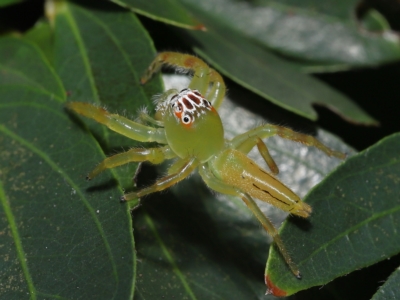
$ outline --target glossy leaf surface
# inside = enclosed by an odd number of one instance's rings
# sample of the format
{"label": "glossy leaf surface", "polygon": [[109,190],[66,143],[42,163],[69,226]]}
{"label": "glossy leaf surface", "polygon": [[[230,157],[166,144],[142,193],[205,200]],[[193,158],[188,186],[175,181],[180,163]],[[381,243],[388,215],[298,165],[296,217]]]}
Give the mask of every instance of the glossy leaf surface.
{"label": "glossy leaf surface", "polygon": [[[150,39],[135,15],[112,4],[105,3],[95,9],[89,9],[65,2],[58,6],[58,11],[55,23],[55,52],[54,65],[68,93],[70,101],[88,102],[106,105],[111,112],[120,112],[127,111],[129,115],[135,117],[137,111],[142,105],[152,109],[151,96],[163,90],[159,78],[144,86],[140,85],[140,77],[155,56],[155,52]],[[136,142],[128,139],[92,122],[92,127],[106,153],[121,151],[122,147],[132,147]],[[119,181],[124,188],[132,188],[132,176],[136,169],[136,164],[117,169],[117,174]]]}
{"label": "glossy leaf surface", "polygon": [[[104,158],[97,143],[84,131],[76,127],[64,110],[66,94],[61,82],[41,52],[34,46],[16,39],[1,39],[0,44],[1,69],[0,82],[0,154],[0,209],[2,234],[1,239],[1,254],[3,258],[1,262],[1,277],[4,284],[0,293],[3,299],[42,298],[128,298],[132,293],[132,283],[134,276],[133,240],[130,233],[131,223],[126,207],[117,205],[121,190],[117,188],[89,190],[82,170]],[[82,147],[88,151],[82,153]]]}
{"label": "glossy leaf surface", "polygon": [[383,284],[372,298],[372,300],[397,299],[400,297],[399,281],[400,283],[400,268],[397,268],[390,276],[384,284]]}
{"label": "glossy leaf surface", "polygon": [[360,27],[355,17],[357,1],[339,0],[320,1],[316,0],[306,1],[273,1],[267,0],[259,1],[208,0],[204,1],[180,0],[185,3],[189,3],[199,8],[203,14],[212,15],[233,28],[256,40],[260,43],[285,55],[304,60],[332,64],[341,64],[355,66],[362,66],[380,64],[386,62],[399,60],[400,56],[399,38],[395,33],[389,30],[374,32],[370,32]]}
{"label": "glossy leaf surface", "polygon": [[313,214],[308,220],[301,220],[291,219],[281,228],[282,238],[286,242],[289,249],[294,249],[293,258],[297,263],[303,274],[302,280],[297,280],[288,270],[278,253],[272,249],[266,270],[266,275],[271,283],[277,288],[289,295],[303,289],[318,285],[323,285],[338,277],[388,258],[400,252],[400,241],[397,237],[400,224],[400,201],[399,197],[400,163],[398,150],[400,146],[400,134],[396,134],[384,139],[375,145],[355,156],[350,158],[323,182],[313,189],[305,199],[313,208]]}
{"label": "glossy leaf surface", "polygon": [[[286,109],[313,120],[317,118],[316,112],[311,105],[316,104],[326,106],[348,121],[361,124],[375,124],[375,120],[344,95],[336,91],[325,84],[300,72],[290,64],[279,58],[225,25],[219,20],[203,16],[201,20],[208,27],[208,32],[189,32],[190,36],[196,39],[198,45],[194,50],[210,63],[223,74],[261,96]],[[200,17],[200,11],[190,5],[189,8]]]}
{"label": "glossy leaf surface", "polygon": [[202,25],[189,14],[179,3],[174,0],[154,0],[150,1],[144,0],[110,0],[113,2],[123,7],[130,9],[136,13],[140,14],[158,21],[164,22],[168,24],[180,27],[191,29],[204,29]]}

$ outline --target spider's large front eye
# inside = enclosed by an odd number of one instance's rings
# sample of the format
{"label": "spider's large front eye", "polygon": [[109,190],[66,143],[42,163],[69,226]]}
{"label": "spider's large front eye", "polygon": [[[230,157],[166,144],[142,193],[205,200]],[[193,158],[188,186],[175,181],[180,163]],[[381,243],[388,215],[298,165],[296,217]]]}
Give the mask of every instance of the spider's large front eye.
{"label": "spider's large front eye", "polygon": [[184,115],[182,118],[182,120],[183,124],[187,125],[187,124],[191,123],[191,118],[192,120],[191,116],[187,115]]}

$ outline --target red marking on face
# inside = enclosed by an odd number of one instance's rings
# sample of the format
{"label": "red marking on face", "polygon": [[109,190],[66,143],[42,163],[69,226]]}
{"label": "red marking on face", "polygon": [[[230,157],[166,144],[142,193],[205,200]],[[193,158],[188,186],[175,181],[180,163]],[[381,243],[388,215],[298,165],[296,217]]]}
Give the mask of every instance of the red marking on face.
{"label": "red marking on face", "polygon": [[275,296],[278,297],[283,297],[287,295],[287,292],[283,290],[282,290],[272,283],[271,278],[270,280],[269,275],[266,275],[265,278],[265,282],[268,287],[267,292],[266,294],[270,294]]}

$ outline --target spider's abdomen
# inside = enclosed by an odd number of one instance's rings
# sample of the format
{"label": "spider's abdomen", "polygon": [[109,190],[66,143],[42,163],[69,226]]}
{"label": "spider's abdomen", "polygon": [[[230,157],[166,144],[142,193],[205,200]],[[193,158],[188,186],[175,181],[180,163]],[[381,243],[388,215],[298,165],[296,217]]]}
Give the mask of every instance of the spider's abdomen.
{"label": "spider's abdomen", "polygon": [[171,99],[159,104],[158,109],[162,116],[166,135],[169,145],[172,149],[180,158],[195,157],[203,163],[222,150],[224,145],[224,135],[222,123],[219,115],[210,102],[203,97],[197,90],[184,89],[179,93],[173,96]]}

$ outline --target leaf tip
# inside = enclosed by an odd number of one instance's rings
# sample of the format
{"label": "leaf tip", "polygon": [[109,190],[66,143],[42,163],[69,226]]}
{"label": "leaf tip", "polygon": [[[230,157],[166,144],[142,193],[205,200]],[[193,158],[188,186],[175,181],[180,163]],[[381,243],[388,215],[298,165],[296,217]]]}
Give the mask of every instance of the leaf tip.
{"label": "leaf tip", "polygon": [[265,277],[265,283],[267,286],[266,296],[267,295],[272,295],[278,297],[282,297],[287,296],[287,292],[279,288],[275,285],[272,282],[268,274]]}

